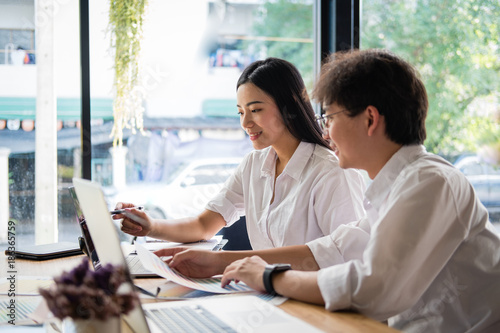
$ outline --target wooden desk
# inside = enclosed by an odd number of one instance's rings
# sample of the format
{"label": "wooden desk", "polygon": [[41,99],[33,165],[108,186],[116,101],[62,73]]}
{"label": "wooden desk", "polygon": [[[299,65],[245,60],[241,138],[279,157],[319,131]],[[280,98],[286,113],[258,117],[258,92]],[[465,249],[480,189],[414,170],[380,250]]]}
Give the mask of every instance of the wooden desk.
{"label": "wooden desk", "polygon": [[[332,312],[326,311],[323,307],[293,300],[288,300],[278,307],[292,315],[303,320],[320,329],[327,332],[398,332],[381,323],[360,314],[349,312]],[[66,258],[43,261],[32,261],[21,259],[17,259],[15,263],[15,269],[17,277],[24,276],[57,276],[63,272],[71,269],[79,263],[85,256],[81,255]],[[133,280],[138,285],[146,289],[151,290],[164,283],[164,279],[160,278],[146,279],[142,278]],[[7,264],[7,257],[2,253],[0,259],[0,277],[4,277],[10,269]],[[129,332],[131,331],[124,327],[123,332]],[[0,298],[6,298],[3,294]]]}

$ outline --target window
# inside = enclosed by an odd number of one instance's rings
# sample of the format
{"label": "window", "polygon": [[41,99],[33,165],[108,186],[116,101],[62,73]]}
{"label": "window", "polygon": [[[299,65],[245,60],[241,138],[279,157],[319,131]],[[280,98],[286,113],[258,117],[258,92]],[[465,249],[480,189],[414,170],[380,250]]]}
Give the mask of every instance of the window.
{"label": "window", "polygon": [[[146,93],[144,121],[146,136],[125,129],[123,153],[113,154],[110,134],[113,123],[113,60],[109,46],[107,2],[90,1],[90,74],[91,80],[92,178],[101,183],[111,194],[120,186],[143,186],[147,184],[164,184],[180,165],[197,159],[241,156],[252,149],[240,128],[235,106],[235,84],[241,70],[248,62],[269,56],[281,57],[293,62],[300,70],[308,86],[312,88],[314,69],[314,0],[293,1],[235,0],[229,1],[201,0],[179,1],[151,1],[144,28],[143,55],[143,85]],[[418,67],[428,88],[431,104],[428,125],[427,149],[453,160],[461,154],[473,154],[489,160],[492,149],[499,139],[498,109],[499,73],[498,38],[495,34],[495,13],[499,12],[498,3],[477,0],[457,1],[450,0],[426,6],[422,3],[408,0],[396,2],[369,0],[362,3],[361,48],[384,47],[402,55]],[[36,129],[44,128],[36,120],[36,101],[42,97],[37,90],[36,36],[41,32],[35,28],[35,18],[46,19],[45,13],[38,12],[34,0],[0,1],[0,65],[0,207],[0,240],[4,229],[3,223],[9,219],[17,221],[18,241],[32,244],[35,240],[35,202],[41,198],[35,196]],[[73,176],[80,176],[82,168],[80,141],[80,95],[79,14],[78,2],[55,1],[53,19],[55,89],[57,114],[55,130],[57,141],[57,197],[51,208],[57,207],[58,240],[74,240],[79,231],[74,219],[74,209],[67,190]],[[25,54],[14,65],[11,55],[19,46]],[[487,193],[498,193],[498,187],[492,187]],[[499,220],[498,214],[492,210],[491,218]]]}
{"label": "window", "polygon": [[[37,11],[36,2],[32,0],[21,0],[17,1],[0,1],[0,48],[3,52],[0,63],[0,162],[5,168],[0,168],[0,242],[4,241],[5,223],[11,220],[16,222],[16,245],[39,242],[68,241],[76,241],[75,236],[79,231],[75,218],[75,213],[67,189],[74,174],[78,174],[78,156],[74,148],[80,144],[80,131],[78,127],[78,120],[80,116],[78,37],[78,10],[69,3],[62,4],[56,1],[53,16]],[[48,50],[46,43],[40,48],[49,54],[48,61],[39,63],[35,57],[37,34],[48,33],[54,42],[54,50]],[[43,24],[35,30],[35,21],[44,22],[48,17],[52,17],[53,28],[48,24]],[[45,182],[50,185],[48,190],[37,191],[36,182]],[[43,117],[37,120],[37,109],[43,109]],[[39,68],[45,68],[47,74],[39,75]],[[45,167],[44,171],[38,172],[37,164]],[[54,75],[51,74],[50,63],[54,64]],[[44,101],[43,106],[37,106],[37,102]],[[37,203],[41,213],[36,215]],[[49,80],[36,82],[43,77]],[[39,184],[40,188],[45,188],[45,184]]]}
{"label": "window", "polygon": [[[180,1],[150,1],[144,26],[142,83],[145,93],[144,135],[125,130],[123,151],[115,153],[110,135],[113,124],[113,61],[108,30],[108,1],[89,1],[92,156],[92,179],[101,183],[105,187],[110,205],[114,205],[114,195],[119,191],[127,194],[128,187],[149,192],[150,185],[163,186],[179,165],[195,163],[199,160],[233,157],[240,158],[253,148],[240,127],[236,106],[235,86],[242,69],[251,61],[270,56],[282,57],[294,63],[301,71],[310,88],[313,80],[313,0],[291,1],[236,0],[223,2],[208,0]],[[0,192],[0,229],[4,231],[3,221],[16,220],[18,245],[37,242],[37,226],[48,225],[35,217],[36,203],[50,202],[49,208],[55,210],[57,240],[74,241],[80,232],[68,188],[73,178],[82,175],[81,128],[80,123],[81,105],[78,1],[55,1],[53,16],[39,10],[34,0],[0,1],[0,48],[8,56],[6,63],[0,59],[0,180],[0,191],[7,188],[9,192]],[[227,177],[226,168],[218,166],[213,170],[195,173],[193,184],[167,193],[174,196],[166,198],[161,195],[149,200],[152,214],[159,216],[180,216],[192,213],[192,207],[199,207],[217,192],[214,183],[219,186]],[[35,21],[42,21],[53,17],[52,24],[54,78],[53,87],[56,101],[54,130],[46,131],[36,114],[37,102],[44,98],[39,89],[37,73],[45,64],[34,57],[41,28],[35,26]],[[55,160],[57,191],[54,203],[35,193],[37,180],[54,177],[36,171],[36,155],[45,162],[50,159],[37,151],[37,140],[48,142],[55,137],[57,141]],[[19,46],[26,55],[21,61],[12,61],[12,54]],[[41,242],[51,242],[52,235],[45,235]],[[48,134],[38,140],[37,130]],[[155,199],[175,208],[164,208]],[[284,25],[281,19],[282,15],[290,17]],[[192,194],[188,188],[203,187]],[[174,199],[186,203],[173,206]],[[11,45],[6,53],[4,44]]]}
{"label": "window", "polygon": [[210,184],[223,184],[236,168],[239,164],[222,164],[220,165],[210,165],[197,167],[188,174],[181,183],[181,186],[194,186]]}
{"label": "window", "polygon": [[[500,123],[499,119],[500,101],[498,93],[500,89],[498,27],[495,13],[500,12],[500,3],[496,1],[487,2],[478,0],[425,2],[409,0],[395,1],[368,0],[363,2],[362,15],[361,48],[386,48],[402,56],[417,67],[426,86],[430,105],[426,123],[427,129],[427,137],[425,144],[428,151],[441,155],[453,163],[459,156],[473,155],[476,162],[464,166],[462,170],[467,176],[480,175],[485,176],[484,161],[498,169],[500,152]],[[500,222],[500,205],[491,206],[492,201],[488,198],[489,187],[476,181],[476,189],[483,201],[490,211],[490,217],[493,222]]]}
{"label": "window", "polygon": [[[220,173],[221,163],[211,171],[206,164],[183,174],[179,167],[211,159],[240,158],[253,149],[251,143],[240,126],[236,105],[236,82],[243,69],[251,62],[271,56],[284,58],[295,64],[301,71],[306,81],[312,87],[314,58],[313,1],[202,1],[191,2],[179,1],[151,1],[145,15],[142,46],[142,90],[144,94],[144,135],[124,129],[123,148],[113,148],[109,135],[113,120],[108,118],[92,126],[92,178],[105,186],[108,193],[108,205],[113,206],[119,200],[143,205],[158,216],[181,217],[183,212],[193,214],[191,206],[202,209],[207,201],[218,192],[229,173]],[[109,35],[106,35],[108,5],[98,2],[90,2],[91,46],[91,76],[92,98],[113,98],[113,59],[109,47]],[[285,24],[280,18],[287,12],[294,13]],[[174,197],[180,203],[174,208],[169,201]],[[113,172],[106,174],[105,162]],[[153,186],[163,190],[154,191]]]}

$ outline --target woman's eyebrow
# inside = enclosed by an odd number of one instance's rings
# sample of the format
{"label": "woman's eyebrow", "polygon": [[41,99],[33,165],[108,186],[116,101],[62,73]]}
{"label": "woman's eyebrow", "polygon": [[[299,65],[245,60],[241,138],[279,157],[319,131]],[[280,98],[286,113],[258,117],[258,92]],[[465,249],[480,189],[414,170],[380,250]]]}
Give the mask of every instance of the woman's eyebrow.
{"label": "woman's eyebrow", "polygon": [[[247,107],[253,104],[263,103],[265,102],[259,101],[253,101],[246,104]],[[236,106],[240,108],[241,106],[237,104]]]}

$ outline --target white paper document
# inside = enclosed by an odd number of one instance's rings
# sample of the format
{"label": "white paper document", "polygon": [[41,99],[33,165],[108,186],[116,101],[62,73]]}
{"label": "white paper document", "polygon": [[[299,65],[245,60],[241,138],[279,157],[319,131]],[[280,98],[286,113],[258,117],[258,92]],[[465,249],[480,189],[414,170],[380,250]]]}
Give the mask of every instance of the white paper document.
{"label": "white paper document", "polygon": [[191,247],[199,249],[213,250],[221,243],[223,239],[223,235],[217,235],[212,238],[206,241],[202,241],[189,243],[184,243],[161,241],[149,241],[144,243],[140,243],[136,242],[136,244],[139,244],[147,249],[151,251],[155,251],[163,248],[184,247]]}
{"label": "white paper document", "polygon": [[177,283],[183,286],[199,290],[215,293],[226,293],[249,292],[256,291],[241,282],[237,284],[233,282],[224,288],[221,287],[221,278],[214,278],[196,279],[187,277],[172,269],[156,255],[137,243],[136,245],[136,249],[142,263],[145,268],[169,280]]}

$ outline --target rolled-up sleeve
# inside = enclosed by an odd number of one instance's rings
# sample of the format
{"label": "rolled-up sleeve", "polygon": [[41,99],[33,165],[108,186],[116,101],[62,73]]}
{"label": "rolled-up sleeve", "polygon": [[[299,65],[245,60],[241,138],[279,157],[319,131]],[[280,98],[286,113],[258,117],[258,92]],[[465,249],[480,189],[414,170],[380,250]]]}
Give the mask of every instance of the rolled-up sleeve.
{"label": "rolled-up sleeve", "polygon": [[205,208],[218,213],[222,215],[228,227],[240,219],[239,218],[245,214],[244,199],[242,179],[242,173],[249,158],[245,158],[240,164],[232,175],[227,179],[219,193],[209,202],[207,204]]}
{"label": "rolled-up sleeve", "polygon": [[239,211],[232,201],[228,200],[226,196],[222,195],[218,195],[207,204],[206,209],[216,212],[222,215],[222,216],[226,222],[226,226],[230,226],[240,218],[240,214]]}
{"label": "rolled-up sleeve", "polygon": [[318,285],[325,302],[325,309],[332,311],[350,308],[352,303],[351,294],[351,290],[352,288],[350,282],[352,278],[352,262],[349,262],[342,265],[337,265],[322,269],[318,273]]}
{"label": "rolled-up sleeve", "polygon": [[365,248],[370,238],[369,227],[369,223],[366,218],[361,219],[361,220],[344,225],[340,225],[332,234],[314,240],[306,244],[312,252],[315,259],[320,268],[324,268],[339,264],[356,259],[361,259]]}

